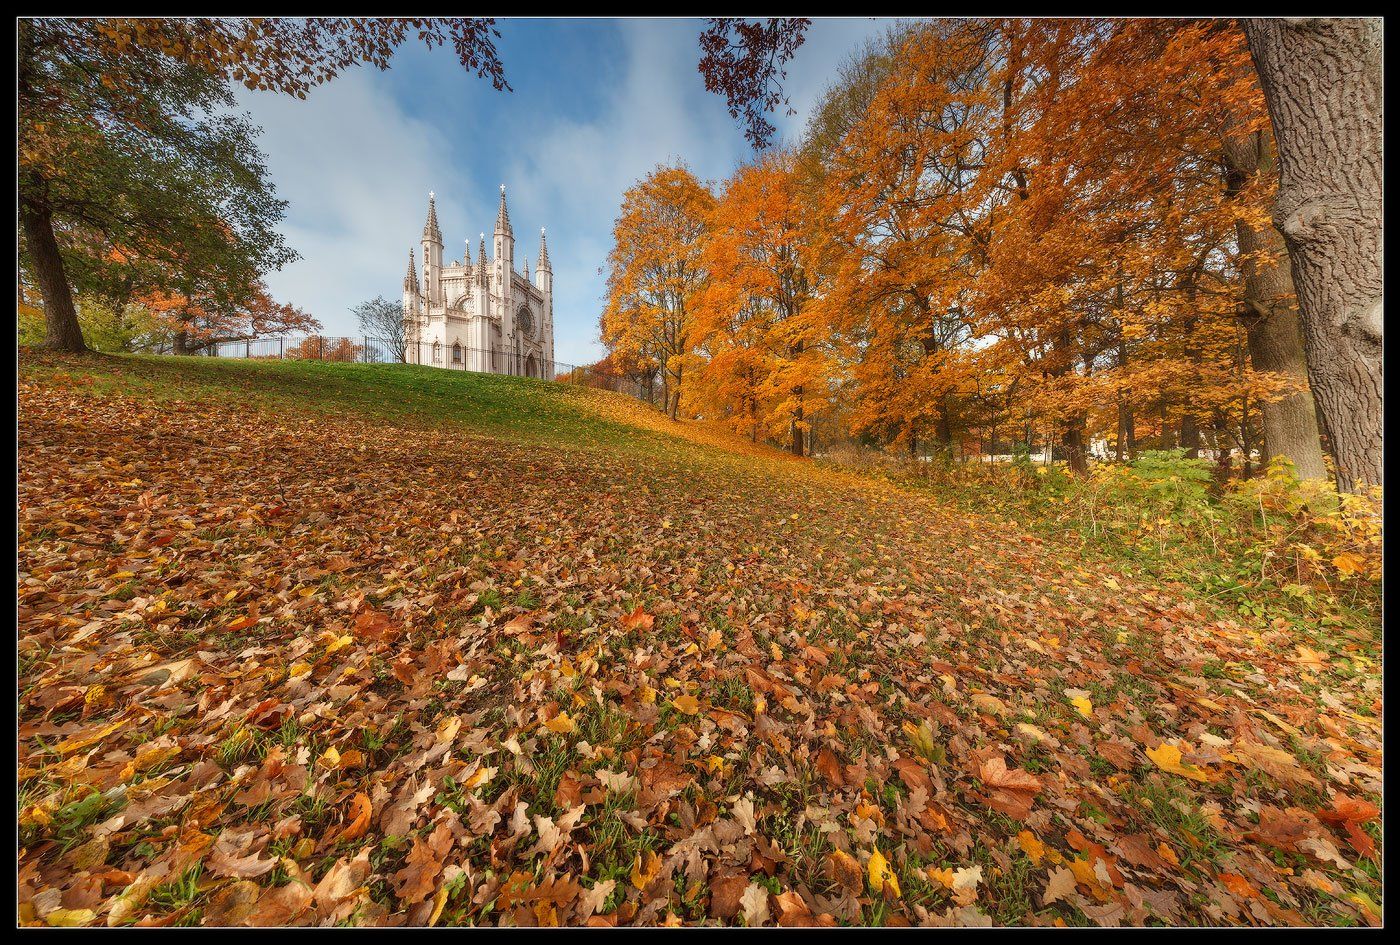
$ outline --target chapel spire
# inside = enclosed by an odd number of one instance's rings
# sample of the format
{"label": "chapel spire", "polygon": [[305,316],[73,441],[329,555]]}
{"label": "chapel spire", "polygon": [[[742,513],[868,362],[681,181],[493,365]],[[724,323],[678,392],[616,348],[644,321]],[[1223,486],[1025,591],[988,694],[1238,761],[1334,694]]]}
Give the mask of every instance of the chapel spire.
{"label": "chapel spire", "polygon": [[442,235],[437,220],[435,208],[435,193],[430,190],[429,197],[428,213],[423,232],[423,241],[428,242],[442,243]]}
{"label": "chapel spire", "polygon": [[513,236],[513,232],[509,218],[507,209],[505,185],[503,183],[500,187],[500,201],[495,228],[496,234],[504,234],[509,236]]}
{"label": "chapel spire", "polygon": [[410,250],[408,264],[403,286],[405,292],[412,292],[416,294],[419,288],[419,284],[416,270],[414,253],[412,247]]}
{"label": "chapel spire", "polygon": [[537,271],[542,270],[550,270],[550,266],[545,235],[545,228],[541,227],[540,237],[539,260],[537,266]]}

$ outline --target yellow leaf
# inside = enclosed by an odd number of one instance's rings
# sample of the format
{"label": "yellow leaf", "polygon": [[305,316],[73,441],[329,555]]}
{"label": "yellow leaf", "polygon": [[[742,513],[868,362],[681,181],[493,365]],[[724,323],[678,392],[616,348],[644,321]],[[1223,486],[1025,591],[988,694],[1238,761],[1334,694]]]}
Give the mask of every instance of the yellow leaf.
{"label": "yellow leaf", "polygon": [[92,734],[76,735],[59,743],[56,749],[59,754],[67,754],[98,743],[128,723],[129,718],[120,718]]}
{"label": "yellow leaf", "polygon": [[1146,751],[1147,756],[1162,770],[1190,779],[1203,782],[1207,782],[1212,780],[1211,776],[1205,771],[1192,765],[1183,764],[1181,751],[1175,746],[1165,742],[1154,749],[1150,749]]}
{"label": "yellow leaf", "polygon": [[549,731],[561,734],[567,734],[575,731],[575,725],[571,717],[565,712],[561,712],[553,718],[546,722],[545,726]]}
{"label": "yellow leaf", "polygon": [[58,909],[44,916],[45,923],[52,927],[74,927],[83,926],[93,921],[95,914],[93,910],[87,909]]}
{"label": "yellow leaf", "polygon": [[929,879],[940,884],[945,888],[950,890],[953,888],[955,880],[953,871],[949,868],[929,867],[925,871]]}
{"label": "yellow leaf", "polygon": [[318,759],[318,763],[324,767],[335,769],[340,763],[341,757],[337,749],[333,746],[326,749]]}
{"label": "yellow leaf", "polygon": [[1322,671],[1327,665],[1327,655],[1300,644],[1296,649],[1298,655],[1295,661],[1313,671]]}
{"label": "yellow leaf", "polygon": [[461,717],[454,715],[443,720],[438,726],[436,730],[436,736],[439,743],[452,743],[460,729],[462,724]]}
{"label": "yellow leaf", "polygon": [[1092,858],[1086,856],[1077,858],[1067,863],[1077,882],[1092,891],[1097,890],[1102,891],[1104,885],[1100,880],[1095,869],[1095,863]]}
{"label": "yellow leaf", "polygon": [[494,776],[497,770],[495,767],[479,768],[463,782],[463,787],[467,790],[472,790],[489,782]]}
{"label": "yellow leaf", "polygon": [[1081,697],[1070,699],[1071,703],[1084,717],[1092,717],[1093,709],[1091,700],[1087,698]]}
{"label": "yellow leaf", "polygon": [[1363,892],[1354,892],[1347,896],[1347,900],[1351,902],[1373,917],[1378,918],[1381,916],[1381,910],[1379,905],[1370,896]]}
{"label": "yellow leaf", "polygon": [[901,895],[900,889],[896,875],[887,860],[877,847],[872,853],[867,865],[869,885],[872,892],[883,893],[887,885],[896,897]]}
{"label": "yellow leaf", "polygon": [[1334,557],[1332,563],[1341,574],[1359,574],[1364,573],[1366,563],[1364,558],[1352,552],[1345,552]]}
{"label": "yellow leaf", "polygon": [[926,720],[915,726],[911,721],[905,721],[902,726],[903,730],[917,754],[924,758],[932,760],[936,758],[937,752],[930,723]]}
{"label": "yellow leaf", "polygon": [[673,705],[680,711],[688,715],[696,714],[700,708],[700,703],[694,696],[687,694],[678,697],[673,700]]}
{"label": "yellow leaf", "polygon": [[660,869],[660,860],[655,852],[648,850],[642,855],[637,856],[631,875],[632,884],[639,890],[643,890],[653,882]]}
{"label": "yellow leaf", "polygon": [[52,818],[47,810],[38,805],[32,805],[21,813],[19,820],[20,826],[27,826],[33,824],[45,827],[52,823]]}
{"label": "yellow leaf", "polygon": [[1023,830],[1017,836],[1018,844],[1032,861],[1034,865],[1039,866],[1045,854],[1045,846],[1030,830]]}
{"label": "yellow leaf", "polygon": [[449,895],[452,887],[451,883],[442,883],[437,890],[434,898],[432,911],[426,924],[429,928],[435,926],[444,910]]}

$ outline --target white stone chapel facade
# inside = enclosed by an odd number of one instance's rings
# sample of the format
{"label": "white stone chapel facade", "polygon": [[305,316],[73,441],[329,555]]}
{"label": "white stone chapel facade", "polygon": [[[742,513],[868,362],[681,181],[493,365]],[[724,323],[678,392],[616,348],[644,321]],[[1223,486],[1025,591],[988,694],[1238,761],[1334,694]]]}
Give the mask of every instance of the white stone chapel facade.
{"label": "white stone chapel facade", "polygon": [[552,272],[542,227],[538,260],[533,279],[526,259],[523,274],[515,270],[515,243],[502,184],[491,258],[487,258],[484,234],[480,235],[477,261],[473,262],[469,238],[461,260],[444,265],[444,245],[436,216],[434,194],[429,194],[428,216],[423,231],[421,280],[411,248],[403,288],[403,318],[408,361],[441,368],[544,378],[554,377],[554,346],[552,296]]}

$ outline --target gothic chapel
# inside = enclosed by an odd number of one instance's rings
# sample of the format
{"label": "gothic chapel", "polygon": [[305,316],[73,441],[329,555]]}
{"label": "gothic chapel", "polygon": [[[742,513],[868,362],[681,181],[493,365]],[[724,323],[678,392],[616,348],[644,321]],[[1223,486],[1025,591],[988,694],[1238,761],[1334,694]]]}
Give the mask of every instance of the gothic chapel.
{"label": "gothic chapel", "polygon": [[434,193],[429,194],[428,214],[421,240],[423,257],[421,279],[411,250],[403,289],[403,318],[408,362],[450,369],[546,378],[554,375],[554,346],[552,308],[552,273],[542,227],[538,261],[533,280],[526,259],[523,274],[515,271],[515,244],[502,184],[491,259],[487,257],[484,233],[480,237],[478,259],[474,264],[468,239],[462,261],[444,265],[444,246],[435,211]]}

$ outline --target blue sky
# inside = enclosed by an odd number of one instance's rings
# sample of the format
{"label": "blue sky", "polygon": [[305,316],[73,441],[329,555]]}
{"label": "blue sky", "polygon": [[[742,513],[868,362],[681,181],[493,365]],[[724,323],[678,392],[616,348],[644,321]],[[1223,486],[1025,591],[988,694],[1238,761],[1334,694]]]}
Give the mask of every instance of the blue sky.
{"label": "blue sky", "polygon": [[[554,274],[556,355],[560,362],[585,363],[600,357],[597,324],[603,296],[603,267],[623,191],[659,163],[682,159],[704,180],[722,179],[751,153],[722,99],[705,91],[697,67],[701,20],[503,19],[498,45],[513,92],[498,92],[459,66],[451,50],[406,43],[387,71],[353,69],[301,99],[240,90],[239,103],[265,131],[259,141],[280,197],[290,202],[282,230],[303,259],[268,277],[276,298],[299,305],[320,319],[329,335],[356,333],[351,306],[380,294],[398,300],[410,245],[417,251],[429,190],[435,191],[448,262],[461,258],[468,237],[475,253],[478,232],[492,233],[499,185],[505,183],[517,242],[517,267],[537,258],[539,227],[546,226]],[[817,20],[789,70],[787,88],[797,115],[773,117],[782,135],[794,140],[837,65],[886,24],[861,18]]]}

